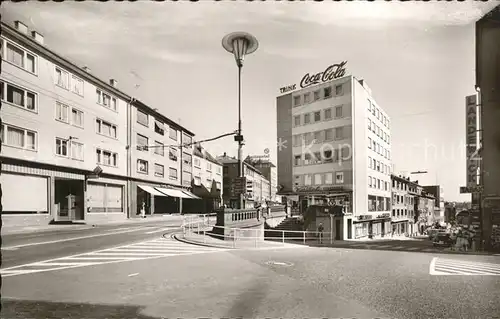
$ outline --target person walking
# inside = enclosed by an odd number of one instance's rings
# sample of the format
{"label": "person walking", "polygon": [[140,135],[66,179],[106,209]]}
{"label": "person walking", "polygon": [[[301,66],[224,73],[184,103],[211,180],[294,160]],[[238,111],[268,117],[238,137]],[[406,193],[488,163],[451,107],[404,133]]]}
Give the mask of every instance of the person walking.
{"label": "person walking", "polygon": [[319,241],[320,244],[322,244],[323,240],[323,234],[324,228],[322,223],[320,223],[318,227]]}

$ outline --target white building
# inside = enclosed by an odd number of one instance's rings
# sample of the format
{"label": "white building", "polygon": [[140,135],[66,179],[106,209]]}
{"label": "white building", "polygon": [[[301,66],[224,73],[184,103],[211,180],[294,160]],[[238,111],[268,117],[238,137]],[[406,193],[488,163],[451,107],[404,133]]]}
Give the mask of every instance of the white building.
{"label": "white building", "polygon": [[314,85],[277,97],[277,130],[278,140],[285,141],[293,147],[278,148],[278,174],[279,194],[296,199],[303,212],[307,206],[318,204],[339,204],[344,206],[346,214],[343,218],[336,219],[335,232],[338,238],[357,238],[376,233],[388,233],[390,229],[391,169],[390,118],[375,101],[365,81],[359,80],[352,76],[345,76]]}

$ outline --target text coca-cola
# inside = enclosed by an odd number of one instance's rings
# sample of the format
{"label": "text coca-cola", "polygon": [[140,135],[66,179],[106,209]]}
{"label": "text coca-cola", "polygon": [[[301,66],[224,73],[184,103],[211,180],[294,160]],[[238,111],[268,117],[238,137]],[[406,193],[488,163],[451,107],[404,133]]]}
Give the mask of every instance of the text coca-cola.
{"label": "text coca-cola", "polygon": [[345,66],[347,63],[347,61],[343,61],[342,63],[330,65],[325,71],[312,75],[308,73],[303,77],[300,83],[301,88],[305,88],[319,83],[324,82],[330,81],[334,79],[339,78],[345,75]]}

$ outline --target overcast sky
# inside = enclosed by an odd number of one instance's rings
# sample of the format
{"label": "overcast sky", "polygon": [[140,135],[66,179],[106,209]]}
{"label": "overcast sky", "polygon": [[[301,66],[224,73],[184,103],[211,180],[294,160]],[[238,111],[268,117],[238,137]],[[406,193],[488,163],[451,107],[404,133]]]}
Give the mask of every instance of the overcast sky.
{"label": "overcast sky", "polygon": [[[475,55],[474,22],[495,6],[495,2],[326,2],[322,3],[286,2],[223,2],[201,1],[197,3],[167,2],[43,2],[30,1],[19,3],[2,3],[2,22],[11,23],[18,19],[44,35],[47,46],[81,66],[88,65],[94,74],[103,79],[116,78],[119,87],[194,132],[197,139],[209,138],[237,129],[237,70],[234,58],[221,47],[221,38],[231,31],[246,31],[256,35],[260,44],[259,49],[245,60],[243,75],[243,128],[246,141],[245,154],[261,155],[267,146],[276,160],[276,97],[279,93],[279,87],[299,82],[305,73],[323,71],[328,65],[347,59],[347,73],[366,80],[377,102],[391,116],[392,134],[392,156],[396,171],[405,172],[428,170],[429,174],[418,176],[420,182],[426,184],[438,182],[444,187],[445,200],[468,200],[459,196],[459,186],[465,185],[465,96],[474,93],[475,75]],[[220,155],[223,151],[236,156],[236,144],[231,137],[203,145],[214,155]]]}

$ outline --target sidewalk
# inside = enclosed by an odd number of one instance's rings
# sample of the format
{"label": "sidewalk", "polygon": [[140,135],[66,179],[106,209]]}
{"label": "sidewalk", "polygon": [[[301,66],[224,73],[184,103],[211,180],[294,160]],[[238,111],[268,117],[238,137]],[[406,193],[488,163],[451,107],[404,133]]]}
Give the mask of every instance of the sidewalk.
{"label": "sidewalk", "polygon": [[166,215],[164,216],[156,216],[144,218],[135,218],[117,221],[102,221],[98,223],[93,223],[77,222],[65,224],[49,224],[23,227],[15,226],[6,226],[2,225],[1,232],[2,235],[24,234],[33,233],[40,233],[53,231],[76,230],[83,230],[95,228],[102,226],[134,225],[135,224],[139,225],[144,224],[168,221],[179,221],[179,227],[184,217],[180,215]]}

